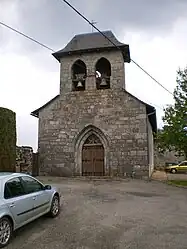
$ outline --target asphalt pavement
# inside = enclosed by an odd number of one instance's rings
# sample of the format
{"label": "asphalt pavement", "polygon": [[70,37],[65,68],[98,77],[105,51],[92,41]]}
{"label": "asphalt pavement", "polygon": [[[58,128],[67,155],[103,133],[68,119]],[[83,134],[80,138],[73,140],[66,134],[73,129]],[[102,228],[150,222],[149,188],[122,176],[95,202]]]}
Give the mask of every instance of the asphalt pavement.
{"label": "asphalt pavement", "polygon": [[7,248],[10,249],[31,249],[35,248],[40,249],[127,249],[187,249],[187,189],[182,189],[167,185],[163,183],[154,181],[148,182],[137,180],[106,182],[108,181],[98,181],[94,182],[74,180],[64,180],[56,182],[54,180],[53,184],[59,187],[63,196],[63,203],[60,215],[54,219],[43,217],[32,223],[17,231],[11,243]]}

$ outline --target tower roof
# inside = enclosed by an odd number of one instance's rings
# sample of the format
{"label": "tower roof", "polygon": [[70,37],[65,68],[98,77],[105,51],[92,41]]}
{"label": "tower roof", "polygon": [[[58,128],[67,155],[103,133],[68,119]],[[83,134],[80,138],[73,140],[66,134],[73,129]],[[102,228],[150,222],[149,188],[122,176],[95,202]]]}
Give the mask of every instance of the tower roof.
{"label": "tower roof", "polygon": [[[69,43],[62,49],[54,53],[53,54],[53,55],[58,61],[65,56],[74,54],[87,53],[94,52],[115,50],[120,49],[123,55],[124,61],[125,62],[130,62],[130,56],[129,45],[119,42],[112,32],[110,31],[103,31],[105,32],[101,32],[107,37],[104,37],[101,33],[97,32],[75,35]],[[112,42],[112,43],[108,40],[109,38]],[[112,45],[113,42],[116,46]]]}

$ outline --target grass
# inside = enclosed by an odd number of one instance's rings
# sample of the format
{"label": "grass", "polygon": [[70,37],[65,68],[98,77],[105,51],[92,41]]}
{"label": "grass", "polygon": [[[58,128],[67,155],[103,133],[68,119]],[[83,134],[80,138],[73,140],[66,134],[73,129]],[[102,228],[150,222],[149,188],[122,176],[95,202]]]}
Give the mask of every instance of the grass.
{"label": "grass", "polygon": [[177,186],[186,186],[187,188],[187,180],[169,180],[168,183],[169,184]]}

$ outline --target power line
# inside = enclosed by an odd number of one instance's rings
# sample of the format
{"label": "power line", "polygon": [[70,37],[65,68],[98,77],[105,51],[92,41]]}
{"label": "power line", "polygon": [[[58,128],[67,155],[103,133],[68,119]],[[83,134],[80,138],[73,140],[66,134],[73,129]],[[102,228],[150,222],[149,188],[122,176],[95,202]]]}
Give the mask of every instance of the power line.
{"label": "power line", "polygon": [[158,81],[152,76],[144,69],[137,63],[132,59],[130,60],[145,73],[153,80],[165,90],[170,94],[173,96],[174,96],[172,92],[170,91]]}
{"label": "power line", "polygon": [[[2,22],[0,22],[0,26],[1,25],[11,30],[12,31],[16,32],[17,34],[21,35],[26,38],[39,45],[53,52],[55,52],[55,50],[49,47],[35,39],[27,35],[22,32],[21,32],[18,30],[17,30],[14,28]],[[164,109],[162,107],[155,104],[152,104],[151,102],[147,101],[145,101],[150,103],[150,105],[152,105],[162,110]]]}
{"label": "power line", "polygon": [[2,22],[0,22],[1,25],[19,34],[30,40],[43,47],[53,52],[55,52],[53,49],[40,42],[33,38],[17,30]]}
{"label": "power line", "polygon": [[[110,39],[101,31],[93,24],[94,23],[90,21],[81,13],[71,4],[68,1],[64,0],[59,0],[64,2],[72,9],[88,23],[95,29],[103,36],[113,45],[118,49],[121,51],[120,47],[119,47]],[[132,59],[130,60],[138,67],[154,81],[165,90],[170,94],[173,96],[173,93],[170,91],[164,86],[159,82],[144,69],[137,63]]]}
{"label": "power line", "polygon": [[[143,100],[143,101],[148,104],[152,106],[154,106],[159,109],[163,111],[164,107],[165,106],[160,106],[156,104],[154,104],[150,101],[146,99]],[[136,94],[135,94],[138,99],[143,99],[141,97]]]}
{"label": "power line", "polygon": [[[45,48],[53,52],[55,52],[55,50],[49,47],[33,38],[21,32],[2,22],[0,22],[1,25],[19,34],[28,39]],[[117,48],[121,51],[121,49],[114,43],[101,31],[91,22],[85,17],[69,3],[65,0],[62,0],[66,3],[78,14],[83,18],[94,28],[101,34]],[[137,63],[132,59],[130,60],[145,73],[153,80],[165,90],[173,96],[173,93],[171,92],[159,82],[144,69]]]}

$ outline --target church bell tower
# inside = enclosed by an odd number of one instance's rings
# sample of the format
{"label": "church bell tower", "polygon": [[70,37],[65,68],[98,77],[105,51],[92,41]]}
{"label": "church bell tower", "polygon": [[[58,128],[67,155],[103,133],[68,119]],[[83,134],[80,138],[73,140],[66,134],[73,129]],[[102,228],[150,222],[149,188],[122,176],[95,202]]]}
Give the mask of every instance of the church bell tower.
{"label": "church bell tower", "polygon": [[53,53],[53,56],[59,61],[61,65],[60,76],[60,94],[65,94],[72,91],[83,91],[107,89],[114,89],[125,88],[125,68],[124,63],[130,63],[130,56],[129,45],[124,44],[118,41],[114,35],[111,31],[103,31],[104,36],[98,32],[85,34],[76,35],[63,49],[57,52]]}

